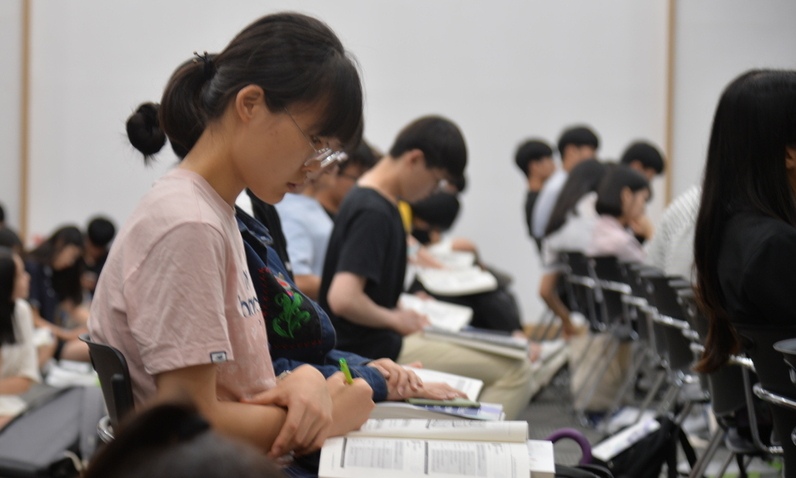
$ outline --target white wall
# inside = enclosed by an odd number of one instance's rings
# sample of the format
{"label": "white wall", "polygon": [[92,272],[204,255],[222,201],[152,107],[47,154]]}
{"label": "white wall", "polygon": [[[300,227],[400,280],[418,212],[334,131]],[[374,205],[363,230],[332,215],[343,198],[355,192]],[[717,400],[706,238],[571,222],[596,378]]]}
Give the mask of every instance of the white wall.
{"label": "white wall", "polygon": [[361,63],[367,97],[367,137],[385,150],[400,127],[421,114],[438,113],[454,119],[463,129],[470,149],[469,188],[465,195],[463,214],[454,232],[474,238],[488,261],[513,274],[526,317],[538,316],[541,308],[535,294],[538,270],[535,253],[526,235],[522,218],[523,180],[512,164],[514,148],[525,136],[540,135],[554,143],[562,128],[574,122],[588,122],[602,135],[604,157],[616,158],[629,140],[643,136],[661,144],[664,135],[665,51],[665,1],[637,2],[632,0],[501,3],[461,0],[383,2],[349,1],[260,2],[172,1],[116,1],[34,2],[33,112],[30,230],[43,236],[64,220],[82,223],[91,215],[102,211],[122,222],[149,184],[164,171],[171,159],[162,158],[160,165],[146,170],[124,139],[124,119],[140,101],[157,99],[172,69],[196,50],[218,51],[243,25],[264,13],[289,7],[314,14],[328,22]]}
{"label": "white wall", "polygon": [[[241,28],[263,13],[292,8],[318,16],[330,24],[360,61],[366,92],[366,136],[384,150],[400,127],[420,114],[443,113],[460,124],[470,149],[469,188],[464,196],[463,213],[453,232],[475,239],[487,261],[513,274],[525,318],[534,318],[542,311],[536,293],[539,271],[535,252],[527,238],[522,215],[523,179],[512,163],[515,146],[527,136],[541,136],[554,143],[563,128],[575,122],[589,123],[601,134],[603,158],[617,158],[627,143],[640,136],[662,145],[665,134],[667,1],[583,0],[508,2],[456,0],[374,2],[365,0],[309,1],[119,0],[72,0],[68,2],[33,2],[33,54],[30,231],[43,236],[65,220],[82,224],[94,213],[107,213],[121,223],[150,184],[174,162],[167,151],[156,166],[147,169],[125,140],[124,119],[143,100],[157,100],[171,71],[195,51],[218,51]],[[701,169],[701,145],[718,91],[748,60],[790,61],[784,50],[795,44],[790,23],[794,17],[792,1],[696,0],[678,3],[677,124],[675,143],[675,193],[695,181]],[[4,128],[0,140],[4,155],[15,158],[5,135],[14,140],[19,134]],[[0,201],[13,202],[4,198],[11,167],[3,160]],[[0,101],[6,101],[12,81],[4,75],[0,80]],[[657,216],[664,195],[660,179],[651,215]],[[15,4],[0,2],[3,27]],[[714,67],[714,53],[720,52],[721,61]]]}
{"label": "white wall", "polygon": [[741,73],[752,68],[796,68],[794,49],[796,45],[796,2],[789,0],[699,0],[678,2],[677,29],[674,128],[675,139],[672,155],[677,164],[673,177],[673,195],[683,192],[691,185],[701,181],[712,120],[719,97],[727,84]]}
{"label": "white wall", "polygon": [[0,76],[0,201],[6,212],[7,224],[14,226],[19,225],[20,191],[19,186],[20,126],[19,122],[21,105],[20,99],[22,79],[21,72],[22,0],[7,0],[0,2],[0,46],[0,65],[3,65]]}

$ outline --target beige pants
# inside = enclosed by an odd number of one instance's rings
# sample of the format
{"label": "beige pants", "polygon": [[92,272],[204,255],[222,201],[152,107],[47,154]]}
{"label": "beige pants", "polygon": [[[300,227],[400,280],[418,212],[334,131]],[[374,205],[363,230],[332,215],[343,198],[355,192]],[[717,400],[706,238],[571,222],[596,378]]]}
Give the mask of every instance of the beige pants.
{"label": "beige pants", "polygon": [[485,402],[502,404],[507,419],[514,419],[529,403],[534,387],[532,381],[532,369],[528,359],[514,359],[476,350],[456,344],[426,339],[421,332],[404,337],[402,349],[397,363],[406,364],[418,361],[426,368],[469,377],[481,380],[485,383],[478,400]]}

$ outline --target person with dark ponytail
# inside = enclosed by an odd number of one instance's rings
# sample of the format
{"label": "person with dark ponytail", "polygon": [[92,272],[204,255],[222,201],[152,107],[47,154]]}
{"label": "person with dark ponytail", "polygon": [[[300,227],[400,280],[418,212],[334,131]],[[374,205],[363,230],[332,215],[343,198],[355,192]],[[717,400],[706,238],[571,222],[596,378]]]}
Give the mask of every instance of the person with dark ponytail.
{"label": "person with dark ponytail", "polygon": [[283,13],[264,16],[244,29],[218,54],[199,54],[176,69],[166,87],[159,105],[146,105],[131,117],[127,130],[132,144],[150,158],[168,140],[182,162],[153,185],[118,234],[97,285],[89,323],[92,339],[119,348],[129,362],[136,406],[187,394],[210,424],[221,433],[247,441],[274,456],[303,455],[319,448],[326,437],[357,429],[367,419],[373,405],[371,388],[361,378],[348,385],[340,372],[326,379],[310,365],[275,378],[263,316],[253,285],[235,216],[234,201],[246,187],[266,203],[277,203],[286,192],[295,191],[307,178],[345,158],[342,150],[360,141],[362,126],[362,91],[357,69],[334,33],[322,22],[300,14]]}
{"label": "person with dark ponytail", "polygon": [[24,268],[21,258],[8,248],[0,247],[0,429],[13,416],[24,409],[24,403],[17,396],[27,391],[32,384],[40,381],[36,350],[33,340],[33,322],[31,308],[24,299],[27,297],[30,277]]}

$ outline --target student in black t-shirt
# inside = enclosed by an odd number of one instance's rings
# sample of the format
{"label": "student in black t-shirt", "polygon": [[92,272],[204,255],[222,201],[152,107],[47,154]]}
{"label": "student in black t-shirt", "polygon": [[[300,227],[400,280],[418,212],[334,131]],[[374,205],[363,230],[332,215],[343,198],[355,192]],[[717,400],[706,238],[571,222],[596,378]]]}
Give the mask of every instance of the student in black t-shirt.
{"label": "student in black t-shirt", "polygon": [[541,238],[534,237],[532,230],[532,221],[534,205],[545,182],[556,171],[556,166],[553,160],[553,150],[544,140],[527,140],[518,147],[515,156],[515,163],[525,176],[527,180],[527,191],[525,205],[525,217],[529,234],[534,240],[537,246],[541,251]]}
{"label": "student in black t-shirt", "polygon": [[[709,320],[704,356],[696,369],[710,373],[725,364],[729,354],[742,350],[736,327],[744,327],[748,332],[774,330],[785,340],[796,321],[796,295],[792,292],[796,279],[796,71],[752,70],[738,77],[724,91],[717,107],[708,148],[701,203],[696,225],[694,248],[698,297]],[[790,413],[781,414],[778,407],[773,407],[774,426],[784,449],[786,477],[796,476],[796,447],[790,437],[796,422]],[[773,392],[794,398],[794,391],[786,370],[778,371],[769,364],[758,363],[754,365],[769,384],[780,382]],[[778,353],[761,347],[754,352],[758,359],[770,353],[780,365],[782,358]]]}
{"label": "student in black t-shirt", "polygon": [[450,121],[441,117],[431,116],[418,119],[402,130],[388,154],[360,179],[357,186],[346,197],[337,216],[326,254],[320,292],[320,302],[330,315],[338,335],[337,348],[374,358],[390,358],[400,363],[420,362],[428,368],[472,377],[485,381],[480,401],[501,403],[508,418],[516,416],[528,403],[533,388],[529,359],[510,359],[452,344],[427,340],[418,333],[427,323],[426,317],[398,307],[398,298],[404,287],[404,277],[407,260],[407,236],[398,207],[398,201],[414,202],[428,196],[444,182],[463,176],[467,154],[464,140],[458,128]]}

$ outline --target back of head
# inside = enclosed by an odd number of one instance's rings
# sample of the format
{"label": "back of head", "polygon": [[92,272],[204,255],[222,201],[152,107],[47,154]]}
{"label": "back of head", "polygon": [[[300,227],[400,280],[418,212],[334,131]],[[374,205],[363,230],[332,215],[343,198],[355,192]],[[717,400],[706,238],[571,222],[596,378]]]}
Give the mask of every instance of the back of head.
{"label": "back of head", "polygon": [[412,212],[413,216],[418,218],[428,223],[431,227],[442,231],[447,230],[452,226],[460,210],[460,203],[455,195],[445,192],[436,192],[424,199],[411,204]]}
{"label": "back of head", "polygon": [[340,171],[343,172],[350,166],[358,166],[362,171],[366,171],[372,168],[380,158],[381,155],[376,152],[363,138],[356,147],[348,153],[348,159],[340,165]]}
{"label": "back of head", "polygon": [[553,152],[552,149],[545,141],[536,139],[526,141],[519,146],[515,154],[515,163],[520,170],[527,176],[528,174],[528,166],[530,162],[540,160],[544,158],[552,157]]}
{"label": "back of head", "polygon": [[726,361],[728,354],[738,349],[738,343],[723,306],[722,296],[717,274],[718,258],[724,227],[729,218],[738,211],[749,209],[796,226],[796,207],[785,164],[786,148],[796,148],[796,71],[768,70],[751,70],[734,79],[723,92],[715,112],[708,149],[700,210],[697,220],[694,246],[699,298],[703,308],[711,319],[711,329],[706,340],[712,347],[698,366],[705,371],[713,370]]}
{"label": "back of head", "polygon": [[656,174],[661,174],[665,168],[665,164],[663,156],[659,149],[650,143],[642,141],[637,141],[628,146],[628,147],[622,155],[620,160],[620,164],[629,165],[635,161],[638,161],[644,169],[650,169],[654,170]]}
{"label": "back of head", "polygon": [[141,478],[187,478],[191,477],[218,478],[236,477],[243,478],[272,478],[284,476],[279,469],[262,454],[250,446],[224,437],[211,430],[208,423],[189,405],[167,403],[159,405],[133,416],[112,441],[93,459],[83,478]]}
{"label": "back of head", "polygon": [[[264,89],[267,108],[272,112],[282,112],[293,104],[323,105],[323,113],[318,124],[317,136],[338,138],[347,148],[358,142],[361,136],[363,95],[357,67],[345,51],[339,39],[326,24],[314,18],[296,13],[277,13],[260,18],[240,32],[221,53],[199,55],[183,63],[173,74],[166,86],[156,118],[146,110],[137,112],[129,119],[144,126],[133,128],[136,137],[130,137],[133,145],[158,143],[157,138],[147,138],[148,132],[156,137],[160,130],[165,132],[179,156],[184,156],[194,145],[208,124],[222,116],[227,107],[241,89],[249,85],[256,85]],[[140,149],[145,155],[151,154],[154,148]]]}
{"label": "back of head", "polygon": [[104,248],[111,242],[115,235],[116,229],[112,221],[104,217],[95,217],[89,221],[87,228],[87,236],[90,242],[97,247]]}
{"label": "back of head", "polygon": [[391,157],[396,158],[409,151],[415,149],[422,151],[428,168],[440,168],[446,170],[453,179],[462,177],[467,161],[467,148],[462,134],[459,129],[451,120],[438,116],[426,116],[418,119],[406,126],[398,135],[393,145],[389,151]]}
{"label": "back of head", "polygon": [[614,166],[591,159],[582,162],[575,166],[569,174],[553,209],[544,236],[548,236],[560,228],[565,222],[569,213],[572,211],[583,196],[590,192],[596,191],[599,184],[609,168],[613,168]]}
{"label": "back of head", "polygon": [[599,138],[588,126],[575,126],[567,129],[560,136],[558,143],[558,147],[559,153],[563,156],[566,147],[572,145],[577,147],[586,146],[590,146],[595,149],[599,149]]}
{"label": "back of head", "polygon": [[5,222],[5,210],[2,204],[0,204],[0,226],[3,226]]}
{"label": "back of head", "polygon": [[3,227],[5,228],[0,228],[0,247],[4,247],[8,248],[12,250],[18,254],[22,255],[23,251],[23,245],[19,237],[14,230],[7,227]]}
{"label": "back of head", "polygon": [[643,175],[627,166],[623,165],[618,165],[607,171],[597,188],[597,201],[595,205],[596,212],[599,214],[612,216],[617,218],[622,216],[623,212],[621,193],[626,188],[635,193],[644,189],[649,190],[649,183]]}

